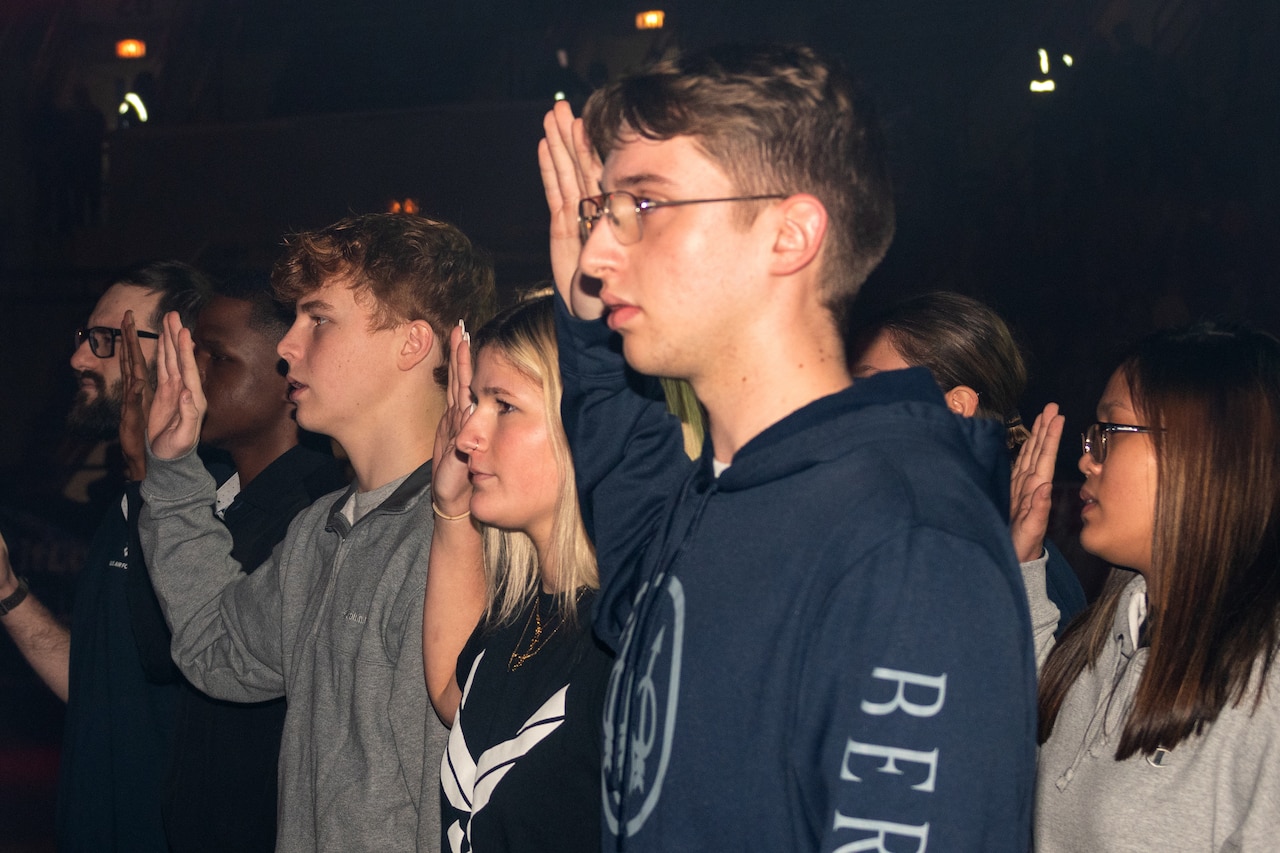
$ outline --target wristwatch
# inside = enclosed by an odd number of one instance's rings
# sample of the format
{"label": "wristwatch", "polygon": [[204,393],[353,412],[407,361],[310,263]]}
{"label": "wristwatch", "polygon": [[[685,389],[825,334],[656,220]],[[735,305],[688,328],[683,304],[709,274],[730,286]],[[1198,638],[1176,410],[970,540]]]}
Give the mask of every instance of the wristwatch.
{"label": "wristwatch", "polygon": [[22,577],[18,577],[18,589],[9,596],[0,600],[0,616],[6,615],[18,606],[28,597],[29,587],[27,580]]}

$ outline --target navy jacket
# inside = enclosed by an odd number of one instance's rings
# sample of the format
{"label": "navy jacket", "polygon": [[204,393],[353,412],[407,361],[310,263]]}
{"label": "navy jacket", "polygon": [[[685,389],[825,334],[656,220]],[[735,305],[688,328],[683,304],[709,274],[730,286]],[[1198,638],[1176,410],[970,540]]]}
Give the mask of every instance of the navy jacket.
{"label": "navy jacket", "polygon": [[78,578],[72,611],[68,702],[59,775],[56,827],[57,848],[65,853],[166,853],[160,806],[163,774],[173,735],[178,685],[150,683],[133,637],[126,582],[130,572],[143,572],[129,518],[135,518],[140,500],[136,483],[105,516],[92,541],[86,562]]}
{"label": "navy jacket", "polygon": [[558,318],[565,426],[573,450],[584,516],[596,542],[604,586],[596,630],[618,652],[605,703],[603,789],[606,850],[751,850],[928,849],[992,853],[1027,850],[1034,779],[1035,673],[1025,593],[1007,531],[1008,466],[998,427],[950,415],[926,370],[887,373],[803,408],[765,430],[740,451],[719,479],[713,475],[710,450],[698,464],[681,457],[679,430],[650,384],[626,375],[615,338],[601,324],[572,320],[561,303]]}

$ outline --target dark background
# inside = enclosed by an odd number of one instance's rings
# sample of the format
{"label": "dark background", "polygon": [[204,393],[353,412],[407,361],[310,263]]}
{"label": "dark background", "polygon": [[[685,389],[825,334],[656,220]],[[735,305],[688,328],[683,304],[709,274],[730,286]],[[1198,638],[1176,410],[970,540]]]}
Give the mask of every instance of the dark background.
{"label": "dark background", "polygon": [[[283,233],[413,199],[424,213],[454,221],[494,256],[504,293],[548,277],[545,210],[533,155],[543,114],[558,91],[579,105],[592,87],[665,50],[729,40],[804,41],[845,60],[875,94],[891,143],[899,213],[896,243],[860,298],[859,316],[921,291],[947,288],[980,297],[1005,314],[1028,355],[1033,379],[1022,410],[1028,420],[1051,398],[1069,415],[1055,526],[1070,549],[1079,433],[1122,346],[1153,328],[1208,316],[1234,318],[1280,332],[1277,280],[1280,125],[1280,5],[1271,0],[827,0],[682,0],[678,2],[433,0],[4,0],[0,16],[0,528],[41,598],[64,612],[87,534],[104,508],[118,464],[109,448],[81,446],[62,437],[62,424],[73,390],[67,361],[71,331],[83,321],[113,270],[142,260],[169,256],[217,269],[270,267]],[[47,850],[61,708],[0,637],[0,849]],[[126,36],[147,41],[145,59],[117,60],[113,45]],[[636,12],[663,8],[663,30],[635,30]],[[141,97],[149,116],[117,110],[129,90]],[[1031,82],[1052,79],[1053,92],[1032,92]],[[1091,584],[1093,566],[1072,554]]]}

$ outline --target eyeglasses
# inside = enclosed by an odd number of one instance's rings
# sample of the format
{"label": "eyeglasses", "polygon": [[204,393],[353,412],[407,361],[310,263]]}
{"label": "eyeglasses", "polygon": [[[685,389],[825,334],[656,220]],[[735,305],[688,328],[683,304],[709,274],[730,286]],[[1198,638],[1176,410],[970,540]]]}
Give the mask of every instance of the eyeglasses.
{"label": "eyeglasses", "polygon": [[1107,454],[1107,435],[1114,433],[1151,433],[1164,431],[1159,428],[1104,422],[1097,422],[1088,427],[1087,431],[1081,435],[1083,452],[1091,457],[1095,463],[1101,464],[1105,461]]}
{"label": "eyeglasses", "polygon": [[638,197],[627,191],[617,191],[581,199],[579,203],[579,218],[580,236],[584,244],[601,216],[606,216],[619,242],[625,245],[637,244],[642,238],[641,215],[660,208],[696,204],[764,200],[787,198],[782,194],[771,194],[705,199],[658,201]]}
{"label": "eyeglasses", "polygon": [[[104,359],[113,357],[115,353],[115,339],[123,335],[122,330],[118,328],[104,327],[95,327],[78,329],[75,333],[75,348],[78,349],[87,339],[92,353],[97,357]],[[158,340],[161,335],[148,331],[138,330],[137,335],[141,338],[153,339]]]}

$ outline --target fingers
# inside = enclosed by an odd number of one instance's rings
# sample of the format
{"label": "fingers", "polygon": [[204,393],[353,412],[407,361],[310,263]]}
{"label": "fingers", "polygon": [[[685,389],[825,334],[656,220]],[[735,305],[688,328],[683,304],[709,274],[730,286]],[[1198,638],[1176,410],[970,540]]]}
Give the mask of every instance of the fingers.
{"label": "fingers", "polygon": [[132,310],[127,310],[121,322],[122,336],[122,345],[118,350],[117,355],[122,377],[124,378],[127,387],[132,391],[132,379],[134,375],[134,348],[130,345],[130,341],[136,341],[136,327]]}
{"label": "fingers", "polygon": [[593,195],[602,191],[601,181],[603,170],[603,165],[596,150],[592,145],[586,134],[585,125],[580,118],[573,122],[571,129],[573,149],[575,153],[582,190],[584,195]]}
{"label": "fingers", "polygon": [[458,344],[465,332],[464,321],[460,319],[455,327],[450,331],[449,350],[448,379],[446,385],[446,405],[450,410],[456,407],[458,401],[457,368]]}
{"label": "fingers", "polygon": [[1052,480],[1057,455],[1066,419],[1058,413],[1058,405],[1050,403],[1037,421],[1038,445],[1036,472],[1038,479]]}
{"label": "fingers", "polygon": [[202,417],[206,408],[206,402],[199,370],[194,351],[194,342],[189,330],[183,327],[176,313],[172,313],[173,320],[178,329],[177,346],[180,373],[183,385],[189,393],[183,395],[184,402],[188,400],[198,418]]}
{"label": "fingers", "polygon": [[600,191],[599,182],[602,169],[598,158],[588,142],[581,119],[575,118],[567,101],[560,101],[544,116],[544,137],[539,146],[539,163],[549,204],[553,212],[576,213],[577,202],[585,196],[594,195]]}
{"label": "fingers", "polygon": [[470,354],[470,335],[461,322],[451,333],[450,343],[451,349],[448,403],[451,414],[464,413],[469,409],[470,404],[472,369]]}
{"label": "fingers", "polygon": [[437,427],[435,460],[438,466],[455,448],[456,438],[470,411],[472,368],[470,354],[470,336],[460,320],[458,325],[451,330],[449,343],[450,349],[449,370],[446,388],[447,408]]}
{"label": "fingers", "polygon": [[145,358],[142,352],[141,341],[137,334],[136,321],[133,313],[131,309],[125,313],[122,323],[122,345],[120,353],[122,373],[125,377],[138,379],[145,382],[147,378],[147,370]]}
{"label": "fingers", "polygon": [[171,312],[164,317],[161,333],[160,348],[156,362],[157,366],[158,388],[148,420],[148,434],[154,452],[161,458],[174,458],[189,451],[196,444],[206,404],[194,353],[194,345],[189,331],[184,329],[176,312]]}
{"label": "fingers", "polygon": [[469,413],[471,409],[471,386],[474,368],[471,355],[471,334],[464,329],[456,350],[456,359],[459,391],[458,396],[459,408]]}
{"label": "fingers", "polygon": [[583,168],[585,164],[575,143],[574,127],[581,127],[581,120],[574,117],[571,106],[565,101],[558,101],[549,114],[554,123],[556,135],[571,167],[565,171],[566,177],[571,177],[576,187],[578,197],[594,194],[597,190],[593,190],[588,184]]}
{"label": "fingers", "polygon": [[560,188],[558,176],[550,150],[548,139],[544,137],[539,143],[537,150],[539,169],[549,210],[554,215],[562,209],[564,200]]}
{"label": "fingers", "polygon": [[162,323],[160,345],[156,360],[157,382],[159,387],[177,381],[180,375],[178,364],[176,336],[180,326],[175,312],[171,312],[164,317]]}

